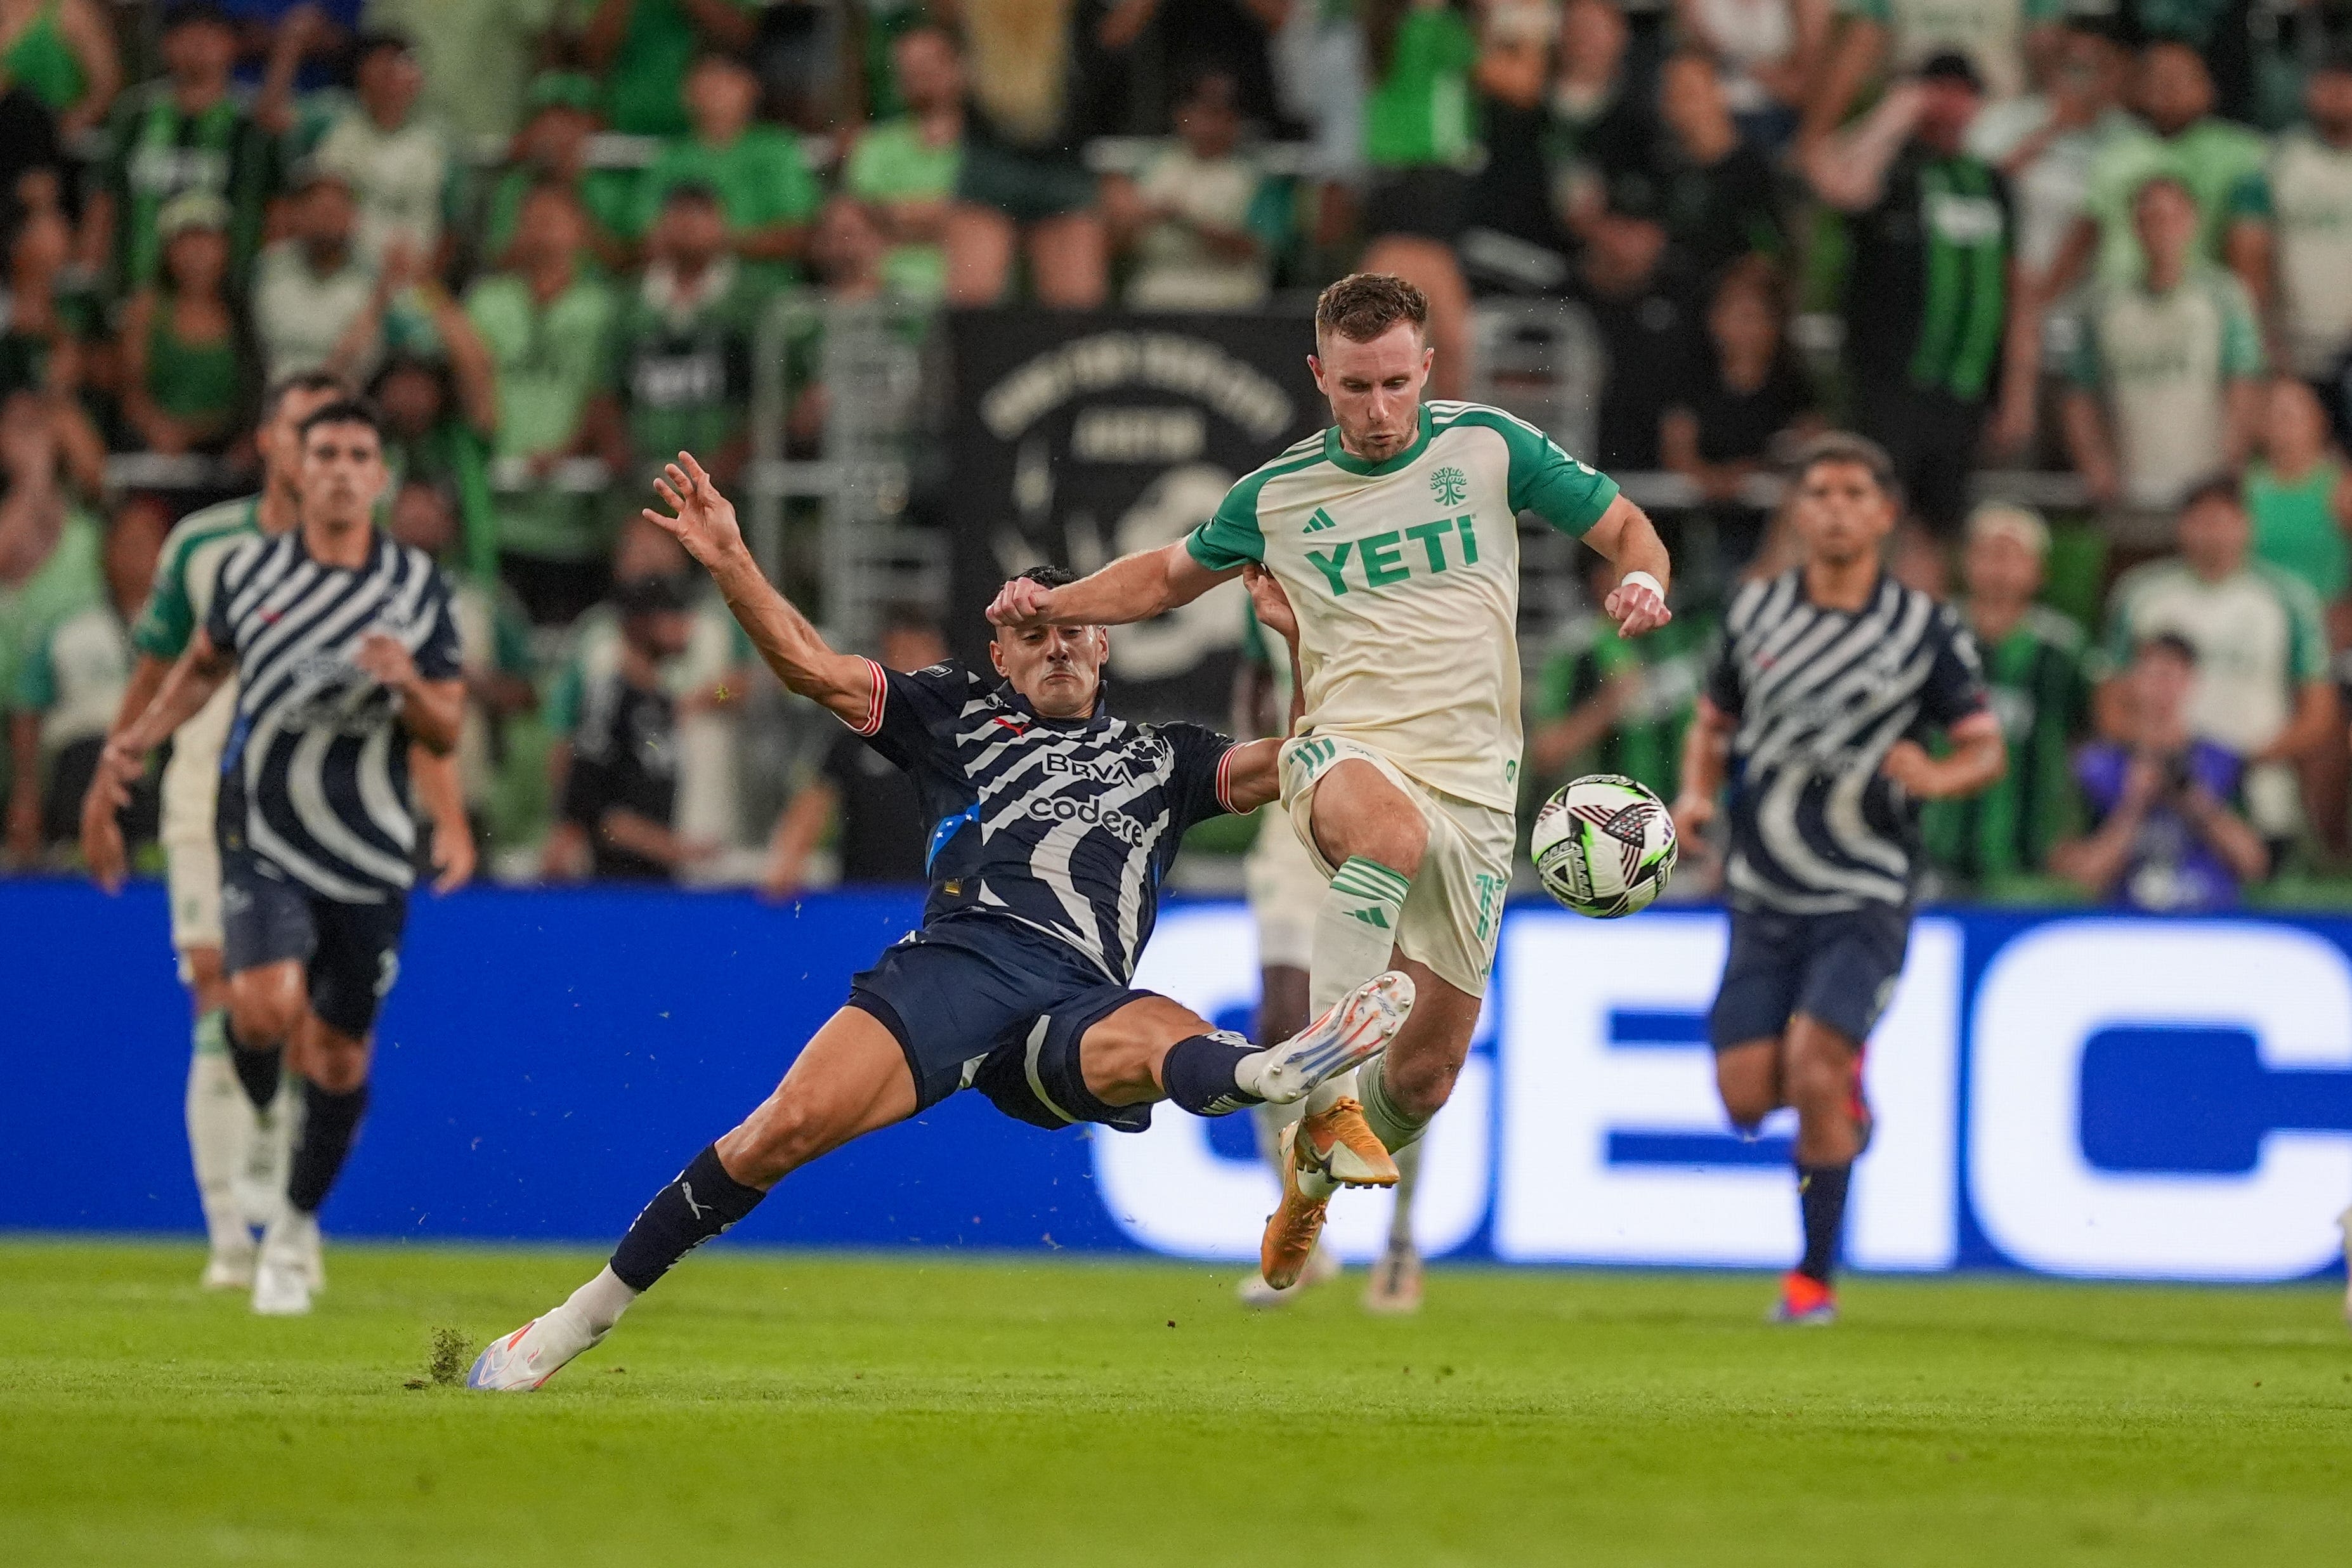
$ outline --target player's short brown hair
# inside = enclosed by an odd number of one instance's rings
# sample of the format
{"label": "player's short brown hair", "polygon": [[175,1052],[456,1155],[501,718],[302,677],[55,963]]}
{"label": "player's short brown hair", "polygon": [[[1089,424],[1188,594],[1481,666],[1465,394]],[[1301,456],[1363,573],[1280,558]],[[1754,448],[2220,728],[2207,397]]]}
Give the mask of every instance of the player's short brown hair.
{"label": "player's short brown hair", "polygon": [[1849,465],[1864,468],[1878,489],[1900,508],[1903,501],[1901,486],[1894,464],[1885,450],[1876,443],[1852,432],[1833,431],[1814,438],[1800,450],[1794,466],[1793,478],[1801,485],[1815,468],[1826,465]]}
{"label": "player's short brown hair", "polygon": [[1429,310],[1427,299],[1416,285],[1393,274],[1353,273],[1330,284],[1318,295],[1315,323],[1318,344],[1334,333],[1357,342],[1371,342],[1401,322],[1411,322],[1417,332],[1425,335]]}

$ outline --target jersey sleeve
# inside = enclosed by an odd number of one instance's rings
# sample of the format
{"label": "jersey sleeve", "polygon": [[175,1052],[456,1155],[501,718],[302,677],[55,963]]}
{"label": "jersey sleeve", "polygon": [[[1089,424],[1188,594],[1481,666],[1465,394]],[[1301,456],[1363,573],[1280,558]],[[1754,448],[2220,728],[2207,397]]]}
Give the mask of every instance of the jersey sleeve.
{"label": "jersey sleeve", "polygon": [[131,631],[131,643],[137,653],[163,659],[175,659],[184,652],[194,632],[194,613],[185,579],[188,557],[193,552],[193,541],[166,551],[158,560],[149,596]]}
{"label": "jersey sleeve", "polygon": [[1600,520],[1620,493],[1615,481],[1570,456],[1539,431],[1515,419],[1496,424],[1509,451],[1508,501],[1515,512],[1534,511],[1558,531],[1580,538]]}
{"label": "jersey sleeve", "polygon": [[1256,510],[1261,483],[1255,476],[1233,487],[1213,517],[1195,529],[1187,538],[1186,548],[1196,563],[1212,572],[1225,572],[1265,558],[1265,542]]}
{"label": "jersey sleeve", "polygon": [[1233,756],[1238,746],[1231,738],[1199,725],[1179,722],[1161,726],[1161,732],[1174,747],[1175,834],[1180,834],[1201,821],[1231,812],[1230,771]]}
{"label": "jersey sleeve", "polygon": [[1949,605],[1938,606],[1935,612],[1938,627],[1937,653],[1921,692],[1921,716],[1933,726],[1947,728],[1977,712],[1986,710],[1989,701],[1981,662],[1971,633]]}
{"label": "jersey sleeve", "polygon": [[419,675],[426,680],[444,681],[460,678],[463,670],[463,652],[448,579],[438,567],[434,567],[421,605],[425,616],[429,617],[425,633],[413,655]]}
{"label": "jersey sleeve", "polygon": [[229,614],[236,585],[245,580],[259,552],[255,542],[249,541],[228,552],[217,567],[218,577],[208,607],[205,628],[207,637],[215,649],[225,652],[236,652],[234,624]]}
{"label": "jersey sleeve", "polygon": [[866,725],[849,727],[879,754],[910,773],[952,752],[957,723],[974,683],[967,669],[952,661],[909,673],[889,671],[872,660],[866,660],[873,685],[873,705]]}

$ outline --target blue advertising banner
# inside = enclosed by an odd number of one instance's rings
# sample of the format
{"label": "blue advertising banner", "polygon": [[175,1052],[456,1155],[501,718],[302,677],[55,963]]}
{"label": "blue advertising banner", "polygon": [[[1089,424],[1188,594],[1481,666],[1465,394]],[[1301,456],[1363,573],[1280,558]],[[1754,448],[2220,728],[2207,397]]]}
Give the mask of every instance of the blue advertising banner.
{"label": "blue advertising banner", "polygon": [[[2339,1265],[2338,1214],[2352,1203],[2352,921],[2195,920],[1933,911],[1916,926],[1905,976],[1867,1059],[1880,1132],[1858,1171],[1847,1250],[1860,1268],[2011,1268],[2083,1277],[2255,1280],[2299,1279]],[[379,1035],[374,1110],[326,1221],[339,1236],[609,1240],[656,1185],[764,1095],[862,966],[914,922],[913,897],[836,893],[781,909],[744,897],[604,889],[421,898]],[[1785,1125],[1743,1142],[1716,1106],[1702,1023],[1726,941],[1719,913],[1667,910],[1598,923],[1535,904],[1513,908],[1473,1056],[1430,1137],[1414,1224],[1427,1253],[1512,1262],[1778,1268],[1798,1246]],[[69,882],[0,882],[0,1016],[8,1091],[0,1117],[0,1229],[196,1230],[181,1114],[189,1015],[166,948],[161,889],[143,886],[112,900]],[[760,1244],[1132,1249],[1234,1261],[1251,1258],[1274,1192],[1243,1117],[1208,1123],[1165,1107],[1143,1136],[1031,1130],[967,1095],[795,1173],[736,1234]],[[1138,981],[1244,1027],[1257,991],[1253,925],[1238,904],[1192,901],[1168,910]],[[1334,1205],[1331,1237],[1345,1254],[1369,1256],[1387,1228],[1386,1196],[1352,1194]]]}

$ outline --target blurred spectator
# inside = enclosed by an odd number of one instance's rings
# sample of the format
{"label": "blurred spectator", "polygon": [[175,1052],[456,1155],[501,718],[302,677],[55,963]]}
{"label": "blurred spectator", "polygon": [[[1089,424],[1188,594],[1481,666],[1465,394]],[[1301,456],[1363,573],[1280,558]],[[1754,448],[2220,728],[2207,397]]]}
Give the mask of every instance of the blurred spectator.
{"label": "blurred spectator", "polygon": [[[2271,380],[2263,395],[2256,457],[2245,471],[2245,496],[2252,527],[2252,555],[2300,580],[2324,606],[2336,607],[2352,586],[2352,548],[2347,548],[2346,530],[2352,525],[2352,472],[2331,445],[2326,413],[2309,385],[2283,374]],[[2330,639],[2340,647],[2348,639],[2339,637]]]}
{"label": "blurred spectator", "polygon": [[1285,23],[1294,0],[1116,0],[1105,26],[1106,44],[1113,49],[1123,49],[1149,26],[1158,34],[1161,90],[1173,89],[1173,100],[1143,106],[1152,131],[1171,122],[1187,84],[1202,75],[1220,74],[1234,82],[1238,114],[1264,130],[1274,127],[1279,113],[1270,48],[1271,35]]}
{"label": "blurred spectator", "polygon": [[[1334,218],[1345,205],[1344,192],[1360,182],[1364,163],[1364,105],[1367,91],[1364,39],[1351,6],[1320,0],[1294,0],[1272,43],[1269,55],[1286,116],[1308,129],[1305,173],[1323,184]],[[1325,219],[1318,227],[1338,226]]]}
{"label": "blurred spectator", "polygon": [[684,450],[695,453],[722,486],[730,484],[750,455],[746,416],[751,393],[752,341],[759,311],[758,293],[727,247],[726,222],[716,194],[704,185],[672,185],[649,237],[647,266],[638,288],[620,304],[610,346],[611,361],[590,412],[608,462],[633,494],[646,475]]}
{"label": "blurred spectator", "polygon": [[942,28],[922,25],[899,33],[888,46],[904,113],[857,132],[843,169],[842,189],[877,211],[893,245],[883,267],[891,289],[913,300],[938,300],[946,291],[946,261],[941,241],[962,155],[964,84],[962,61],[952,37]]}
{"label": "blurred spectator", "polygon": [[2281,134],[2271,151],[2265,183],[2274,255],[2275,342],[2294,373],[2315,382],[2336,380],[2352,347],[2352,51],[2339,45],[2313,70],[2305,88],[2306,123]]}
{"label": "blurred spectator", "polygon": [[101,123],[122,81],[112,27],[95,0],[0,0],[0,79],[25,87],[56,117],[59,137],[69,142]]}
{"label": "blurred spectator", "polygon": [[1852,216],[1843,316],[1856,426],[1892,457],[1915,515],[1947,539],[1958,531],[1988,413],[2000,399],[1993,439],[2006,447],[2031,434],[2039,342],[2030,310],[2020,309],[2009,188],[1997,171],[1965,150],[1966,135],[1982,103],[1981,84],[1967,58],[1943,53],[1895,87],[1858,124],[1814,148],[1804,172],[1823,202]]}
{"label": "blurred spectator", "polygon": [[96,334],[100,313],[88,295],[64,291],[72,256],[72,233],[63,213],[53,205],[15,208],[13,225],[5,232],[5,290],[0,290],[0,396],[24,388],[69,398],[84,385],[88,372],[83,347]]}
{"label": "blurred spectator", "polygon": [[639,195],[635,177],[626,171],[589,168],[591,140],[602,124],[596,106],[600,89],[592,79],[575,72],[548,71],[531,80],[526,99],[528,118],[513,141],[508,166],[492,185],[485,205],[480,241],[481,255],[489,267],[502,268],[513,266],[510,251],[524,198],[537,184],[553,183],[572,191],[582,210],[585,240],[598,265],[613,272],[626,270],[630,258],[628,243],[621,237],[633,226]]}
{"label": "blurred spectator", "polygon": [[[1700,490],[1717,531],[1716,570],[1737,569],[1755,551],[1768,515],[1747,493],[1750,481],[1768,472],[1778,452],[1817,423],[1813,388],[1785,334],[1785,308],[1780,279],[1769,262],[1752,258],[1727,269],[1717,283],[1706,317],[1706,343],[1697,351],[1693,374],[1671,389],[1658,439],[1662,465],[1691,480]],[[1702,563],[1689,561],[1684,570],[1696,569]]]}
{"label": "blurred spectator", "polygon": [[[1482,49],[1468,20],[1444,0],[1367,0],[1363,9],[1371,88],[1365,105],[1366,160],[1370,167],[1362,227],[1367,241],[1360,269],[1401,275],[1420,287],[1428,300],[1427,339],[1436,353],[1428,389],[1437,398],[1459,398],[1467,387],[1470,300],[1454,247],[1469,220],[1475,172],[1482,158],[1471,79]],[[1500,47],[1511,43],[1517,7],[1498,7],[1495,29]]]}
{"label": "blurred spectator", "polygon": [[1097,182],[1082,159],[1087,138],[1107,129],[1116,76],[1104,0],[961,0],[969,86],[964,152],[952,207],[944,231],[949,300],[959,305],[992,304],[1005,297],[1018,250],[1024,253],[1037,302],[1056,309],[1090,309],[1101,306],[1108,293],[1107,238],[1099,212]]}
{"label": "blurred spectator", "polygon": [[1720,65],[1726,99],[1743,139],[1767,153],[1776,152],[1795,131],[1809,79],[1827,38],[1831,16],[1830,0],[1675,0],[1673,12],[1684,46],[1712,57]]}
{"label": "blurred spectator", "polygon": [[2128,282],[2101,281],[2085,304],[2064,412],[2065,435],[2073,459],[2095,501],[2159,510],[2174,505],[2190,482],[2217,470],[2236,468],[2248,452],[2258,410],[2263,350],[2252,308],[2237,280],[2196,256],[2197,212],[2190,194],[2177,177],[2152,176],[2134,197],[2136,226],[2148,261],[2144,276]]}
{"label": "blurred spectator", "polygon": [[358,208],[344,175],[316,163],[306,166],[288,206],[287,235],[261,254],[253,286],[254,325],[268,382],[320,368],[355,382],[372,374],[383,353],[383,316],[387,297],[406,288],[419,275],[418,258],[405,245],[396,244],[381,272],[362,259],[357,248]]}
{"label": "blurred spectator", "polygon": [[2054,847],[2074,820],[2072,746],[2088,726],[2089,699],[2083,630],[2066,616],[2038,604],[2049,547],[2049,529],[2038,514],[2011,505],[1987,503],[1969,515],[1961,567],[1966,597],[1960,605],[1979,651],[1992,710],[2001,725],[2010,762],[2004,775],[1979,795],[1927,803],[1922,815],[1922,837],[1931,860],[1951,890],[1995,895],[2044,870]]}
{"label": "blurred spectator", "polygon": [[1820,81],[1805,105],[1804,128],[1809,142],[1834,130],[1883,69],[1893,76],[1913,71],[1936,56],[1955,55],[1968,62],[1989,97],[2000,101],[2026,90],[2029,58],[2047,54],[2051,31],[2063,9],[2061,0],[1953,0],[1931,5],[1914,0],[1838,0],[1844,23],[1827,53]]}
{"label": "blurred spectator", "polygon": [[1659,72],[1657,123],[1632,116],[1616,119],[1588,152],[1618,180],[1647,179],[1654,183],[1670,244],[1688,274],[1709,281],[1724,267],[1748,254],[1779,257],[1788,249],[1776,208],[1771,166],[1762,150],[1740,139],[1713,61],[1696,49],[1684,49],[1668,58]]}
{"label": "blurred spectator", "polygon": [[424,113],[467,142],[505,139],[515,132],[523,111],[524,89],[536,64],[543,37],[561,15],[585,9],[575,0],[368,0],[361,19],[367,29],[397,33],[414,42],[424,79]]}
{"label": "blurred spectator", "polygon": [[[828,203],[820,216],[810,251],[810,263],[817,277],[819,297],[825,306],[869,303],[883,299],[887,288],[883,268],[887,247],[878,222],[866,205],[843,195]],[[825,316],[814,312],[793,319],[786,343],[786,381],[791,399],[786,424],[787,445],[798,456],[819,452],[831,410],[830,397],[823,380]],[[910,319],[903,324],[920,331]]]}
{"label": "blurred spectator", "polygon": [[2132,76],[2135,121],[2101,141],[2090,165],[2084,215],[2069,236],[2042,289],[2047,299],[2069,288],[2094,264],[2099,280],[2118,284],[2134,280],[2147,267],[2137,227],[2136,200],[2147,181],[2161,174],[2176,181],[2189,196],[2196,215],[2195,250],[2205,260],[2230,265],[2258,299],[2268,286],[2263,231],[2263,176],[2268,144],[2257,132],[2214,115],[2212,85],[2203,58],[2183,43],[2159,40],[2144,47]]}
{"label": "blurred spectator", "polygon": [[796,275],[792,266],[804,249],[807,227],[823,201],[823,190],[808,168],[799,137],[783,128],[752,122],[760,90],[758,80],[742,62],[719,53],[705,53],[697,59],[686,81],[686,100],[694,127],[689,134],[667,140],[641,180],[631,237],[643,237],[659,216],[666,193],[679,184],[701,184],[716,193],[727,220],[730,246],[762,289],[790,283]]}
{"label": "blurred spectator", "polygon": [[1664,413],[1693,384],[1700,350],[1695,283],[1668,256],[1666,230],[1656,207],[1658,192],[1648,179],[1635,174],[1611,180],[1602,211],[1589,222],[1581,263],[1571,291],[1593,318],[1608,365],[1596,423],[1596,466],[1613,471],[1654,469],[1661,465],[1660,434]]}
{"label": "blurred spectator", "polygon": [[403,246],[439,275],[449,259],[444,226],[455,214],[464,163],[444,127],[417,110],[425,79],[410,41],[396,34],[364,35],[355,45],[354,100],[341,106],[319,132],[309,156],[317,166],[342,176],[358,203],[357,247],[360,258],[372,268],[382,267],[390,247]]}
{"label": "blurred spectator", "polygon": [[409,297],[428,319],[440,353],[433,357],[406,347],[393,350],[371,388],[381,417],[383,458],[394,482],[422,481],[449,496],[457,509],[467,570],[486,580],[498,574],[496,515],[487,463],[499,425],[497,374],[488,348],[463,309],[436,279],[416,284]]}
{"label": "blurred spectator", "polygon": [[2093,161],[2102,146],[2134,125],[2121,103],[2131,58],[2103,26],[2076,18],[2064,23],[2056,39],[2044,89],[1987,107],[1969,130],[1968,150],[1996,167],[2011,184],[2015,209],[2017,258],[2031,279],[2046,277],[2085,208]]}
{"label": "blurred spectator", "polygon": [[162,277],[132,296],[123,312],[121,336],[121,404],[126,421],[148,450],[163,454],[221,453],[246,434],[257,403],[259,382],[246,329],[227,293],[229,209],[220,197],[194,190],[173,199],[158,218],[163,247]]}
{"label": "blurred spectator", "polygon": [[605,115],[613,130],[625,134],[671,137],[689,130],[687,79],[697,58],[708,49],[739,53],[751,47],[757,30],[758,0],[597,0],[579,39],[585,64],[604,76]]}
{"label": "blurred spectator", "polygon": [[1677,788],[1682,743],[1704,676],[1704,655],[1712,634],[1711,616],[1682,612],[1657,633],[1624,639],[1599,607],[1617,584],[1617,570],[1595,552],[1583,554],[1585,601],[1582,614],[1568,626],[1542,668],[1534,704],[1535,722],[1528,738],[1530,781],[1538,792],[1573,776],[1599,771],[1632,777],[1669,800]]}
{"label": "blurred spectator", "polygon": [[532,680],[529,621],[509,586],[494,577],[485,578],[466,570],[456,498],[451,491],[417,477],[408,477],[395,489],[388,512],[388,531],[397,542],[426,552],[447,569],[452,609],[458,628],[467,703],[457,752],[459,776],[469,816],[480,834],[488,816],[498,766],[505,755],[505,721],[539,706]]}
{"label": "blurred spectator", "polygon": [[2187,714],[2197,735],[2218,742],[2242,759],[2247,770],[2244,787],[2250,819],[2263,838],[2280,846],[2293,839],[2302,821],[2294,764],[2339,739],[2321,607],[2305,584],[2250,557],[2251,525],[2236,480],[2218,476],[2193,487],[2179,507],[2179,555],[2137,566],[2118,580],[2109,600],[2099,701],[2100,729],[2115,738],[2130,734],[2126,689],[2116,679],[2140,643],[2159,633],[2178,633],[2198,652],[2198,674]]}
{"label": "blurred spectator", "polygon": [[154,281],[161,264],[162,242],[156,221],[165,203],[184,192],[196,191],[222,197],[230,205],[231,279],[240,287],[250,276],[268,205],[276,191],[280,174],[278,142],[230,92],[237,37],[222,7],[203,0],[184,0],[165,11],[160,45],[167,76],[123,94],[111,115],[103,183],[89,203],[82,252],[92,264],[110,259],[114,293],[122,297]]}
{"label": "blurred spectator", "polygon": [[2271,858],[2262,838],[2237,809],[2243,775],[2240,759],[2227,745],[2197,735],[2190,721],[2200,657],[2194,642],[2174,631],[2141,638],[2121,681],[2119,735],[2084,747],[2075,768],[2095,828],[2088,836],[2058,845],[2052,857],[2053,868],[2098,898],[2152,913],[2201,912],[2229,908],[2238,901],[2242,885],[2267,876]]}
{"label": "blurred spectator", "polygon": [[48,402],[35,393],[17,392],[0,400],[0,695],[15,691],[19,657],[36,635],[99,599],[102,592],[100,525],[75,504],[63,482],[65,454]]}
{"label": "blurred spectator", "polygon": [[617,596],[621,632],[618,659],[610,673],[583,688],[562,805],[563,816],[588,842],[593,875],[605,879],[666,880],[716,854],[718,846],[678,834],[674,822],[677,798],[678,707],[664,681],[664,668],[686,653],[690,626],[684,590],[677,577],[656,576],[624,583]]}
{"label": "blurred spectator", "polygon": [[[466,310],[495,367],[497,406],[494,456],[522,464],[532,478],[544,480],[562,458],[590,454],[593,443],[585,411],[605,372],[616,302],[608,286],[580,270],[583,221],[576,199],[562,185],[541,184],[524,200],[511,251],[512,269],[482,277],[467,295]],[[499,498],[500,572],[514,587],[537,625],[563,625],[603,597],[610,577],[604,553],[609,533],[583,499],[544,486]]]}
{"label": "blurred spectator", "polygon": [[[852,733],[836,726],[814,777],[792,796],[775,825],[761,880],[770,897],[789,900],[809,885],[809,859],[829,827],[837,827],[838,882],[853,885],[920,884],[925,880],[928,846],[915,780]],[[880,662],[890,670],[910,672],[947,659],[950,650],[937,626],[928,618],[900,612],[886,625],[881,637]]]}
{"label": "blurred spectator", "polygon": [[1249,310],[1263,305],[1271,290],[1272,255],[1284,240],[1288,192],[1239,149],[1242,126],[1234,81],[1228,76],[1210,72],[1192,81],[1174,110],[1178,142],[1155,153],[1136,178],[1112,177],[1105,182],[1104,206],[1116,246],[1135,255],[1135,268],[1124,293],[1131,309],[1173,310]]}
{"label": "blurred spectator", "polygon": [[[23,654],[10,697],[13,780],[5,833],[11,857],[19,866],[35,864],[51,848],[79,841],[81,804],[127,685],[133,657],[128,634],[145,600],[170,519],[155,504],[136,502],[122,507],[105,538],[102,559],[104,596],[35,632]],[[124,819],[125,838],[132,845],[154,838],[160,807],[154,791],[142,784]]]}
{"label": "blurred spectator", "polygon": [[1457,251],[1466,281],[1479,292],[1557,293],[1570,276],[1575,245],[1566,225],[1568,188],[1564,139],[1550,103],[1559,17],[1546,5],[1509,5],[1488,12],[1473,82],[1486,161],[1469,182]]}
{"label": "blurred spectator", "polygon": [[0,214],[24,207],[53,210],[62,207],[79,186],[57,132],[54,117],[31,90],[0,78]]}

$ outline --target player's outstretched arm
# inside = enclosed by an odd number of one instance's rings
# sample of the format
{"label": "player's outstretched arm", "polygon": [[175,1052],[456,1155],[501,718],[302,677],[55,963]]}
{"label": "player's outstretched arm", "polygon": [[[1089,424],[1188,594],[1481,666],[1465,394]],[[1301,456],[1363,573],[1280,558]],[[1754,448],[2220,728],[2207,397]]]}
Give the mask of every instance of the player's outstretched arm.
{"label": "player's outstretched arm", "polygon": [[84,803],[84,847],[94,879],[110,893],[120,888],[127,869],[127,855],[115,814],[130,803],[131,785],[144,771],[147,756],[202,709],[236,668],[235,655],[215,648],[201,628],[185,652],[171,669],[138,717],[118,730],[106,744]]}
{"label": "player's outstretched arm", "polygon": [[1934,757],[1915,741],[1896,741],[1882,765],[1882,771],[1916,799],[1930,800],[1973,795],[1997,782],[2007,770],[2006,745],[1998,720],[1990,710],[1979,710],[1954,722],[1945,731],[1950,749],[1945,757]]}
{"label": "player's outstretched arm", "polygon": [[1620,493],[1582,539],[1620,570],[1620,581],[1604,604],[1604,612],[1617,621],[1621,636],[1633,637],[1664,626],[1673,618],[1665,600],[1672,572],[1669,555],[1653,523],[1640,507]]}
{"label": "player's outstretched arm", "polygon": [[1076,582],[1053,589],[1023,577],[1007,583],[987,612],[994,625],[1015,628],[1035,625],[1095,626],[1126,625],[1145,620],[1188,603],[1234,574],[1234,571],[1213,572],[1196,562],[1182,541],[1125,557]]}
{"label": "player's outstretched arm", "polygon": [[[94,772],[82,801],[80,836],[84,859],[94,879],[109,893],[119,889],[124,856],[114,805],[108,800],[103,772]],[[144,652],[137,658],[107,738],[109,742],[125,732],[144,712],[173,668],[173,662]]]}
{"label": "player's outstretched arm", "polygon": [[1727,773],[1730,742],[1737,721],[1708,697],[1701,694],[1685,737],[1679,773],[1682,786],[1671,809],[1678,838],[1686,846],[1693,845],[1715,816],[1717,798]]}
{"label": "player's outstretched arm", "polygon": [[642,515],[679,540],[692,557],[710,573],[730,610],[764,660],[788,689],[816,701],[861,730],[872,718],[875,689],[874,668],[868,660],[832,650],[810,622],[792,606],[763,576],[743,541],[734,509],[692,455],[682,451],[654,486],[670,511],[646,508]]}

